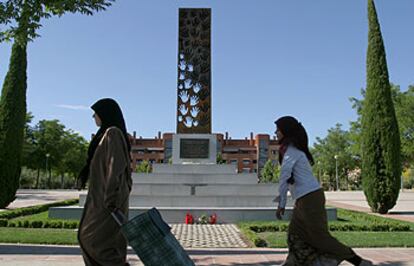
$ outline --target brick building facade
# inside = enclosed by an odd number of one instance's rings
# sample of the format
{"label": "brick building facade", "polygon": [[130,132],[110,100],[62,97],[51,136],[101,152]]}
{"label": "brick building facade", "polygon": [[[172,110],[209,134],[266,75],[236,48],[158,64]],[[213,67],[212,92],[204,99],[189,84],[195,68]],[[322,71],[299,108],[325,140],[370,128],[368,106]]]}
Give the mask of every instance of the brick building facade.
{"label": "brick building facade", "polygon": [[[224,163],[237,165],[238,172],[255,173],[259,173],[268,159],[276,162],[278,158],[278,146],[275,137],[271,137],[267,134],[258,134],[254,136],[252,132],[249,138],[239,139],[232,139],[227,132],[224,134],[217,133],[217,152],[221,154],[223,162]],[[152,164],[157,163],[169,163],[172,153],[172,139],[173,133],[163,133],[159,132],[155,138],[147,138],[137,137],[135,131],[131,137],[130,135],[132,158],[132,165],[133,169],[142,162],[146,160]]]}

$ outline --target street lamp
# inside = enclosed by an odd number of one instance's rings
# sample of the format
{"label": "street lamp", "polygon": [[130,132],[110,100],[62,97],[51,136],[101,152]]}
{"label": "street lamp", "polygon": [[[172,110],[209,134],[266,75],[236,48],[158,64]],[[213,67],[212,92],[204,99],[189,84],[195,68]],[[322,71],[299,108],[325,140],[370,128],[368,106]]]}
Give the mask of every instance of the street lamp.
{"label": "street lamp", "polygon": [[335,155],[334,157],[335,159],[336,169],[335,173],[336,172],[335,176],[336,178],[336,187],[338,191],[340,190],[339,185],[338,170],[338,155]]}
{"label": "street lamp", "polygon": [[[48,162],[50,155],[48,152],[46,155],[46,177],[48,173]],[[51,180],[50,173],[49,171],[48,184],[50,190]]]}

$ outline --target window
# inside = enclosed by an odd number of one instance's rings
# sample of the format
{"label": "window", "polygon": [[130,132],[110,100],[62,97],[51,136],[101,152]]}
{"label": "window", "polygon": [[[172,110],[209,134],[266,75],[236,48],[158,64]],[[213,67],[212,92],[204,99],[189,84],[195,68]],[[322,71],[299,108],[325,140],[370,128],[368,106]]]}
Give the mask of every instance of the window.
{"label": "window", "polygon": [[244,159],[243,161],[243,165],[249,165],[251,161],[248,159]]}
{"label": "window", "polygon": [[236,160],[230,160],[230,164],[235,165],[239,164],[238,163],[238,161]]}

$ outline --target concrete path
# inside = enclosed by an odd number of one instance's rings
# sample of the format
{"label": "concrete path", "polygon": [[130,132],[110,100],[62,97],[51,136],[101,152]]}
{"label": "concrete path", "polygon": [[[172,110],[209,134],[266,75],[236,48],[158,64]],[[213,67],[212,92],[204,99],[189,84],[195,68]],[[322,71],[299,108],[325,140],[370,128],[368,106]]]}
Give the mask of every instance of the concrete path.
{"label": "concrete path", "polygon": [[[33,245],[14,245],[0,244],[0,265],[15,266],[25,265],[38,266],[77,266],[84,265],[80,253],[79,247],[75,246],[55,246]],[[190,256],[194,261],[196,265],[237,265],[241,266],[254,265],[281,265],[288,254],[286,249],[267,249],[186,249]],[[388,265],[403,266],[414,265],[414,248],[375,248],[371,249],[364,248],[355,250],[358,254],[373,261],[378,265]],[[133,251],[129,249],[128,258],[132,266],[143,265]],[[351,265],[345,262],[340,265]]]}
{"label": "concrete path", "polygon": [[[349,209],[368,213],[373,214],[370,209],[368,204],[362,191],[340,191],[338,192],[325,192],[326,197],[327,201],[327,205],[334,206],[340,208]],[[374,214],[385,217],[405,221],[414,222],[414,190],[404,190],[402,193],[401,191],[395,207],[391,209],[387,215]]]}
{"label": "concrete path", "polygon": [[[71,199],[79,199],[79,191],[75,190],[18,190],[15,201],[10,204],[6,209],[14,209],[24,207],[34,206],[56,202]],[[0,209],[1,211],[5,209]]]}

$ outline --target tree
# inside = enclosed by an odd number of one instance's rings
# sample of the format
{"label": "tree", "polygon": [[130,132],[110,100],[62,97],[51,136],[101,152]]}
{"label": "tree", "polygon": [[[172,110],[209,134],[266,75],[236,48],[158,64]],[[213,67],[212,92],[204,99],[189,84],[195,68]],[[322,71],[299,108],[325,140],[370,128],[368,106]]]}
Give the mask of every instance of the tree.
{"label": "tree", "polygon": [[110,5],[113,0],[8,0],[0,3],[0,24],[6,26],[0,33],[0,42],[6,40],[14,39],[8,72],[4,81],[2,93],[0,100],[0,184],[3,193],[0,195],[0,208],[6,207],[9,203],[13,201],[18,187],[21,169],[23,138],[26,110],[26,104],[27,76],[26,72],[27,66],[27,57],[26,50],[28,42],[38,36],[37,31],[41,26],[41,19],[48,18],[54,15],[60,16],[67,12],[78,12],[89,15],[92,15],[94,11],[98,11],[103,10]]}
{"label": "tree", "polygon": [[42,120],[35,126],[35,136],[37,144],[38,149],[38,153],[41,157],[42,162],[47,169],[45,169],[48,173],[48,187],[51,188],[51,172],[52,168],[57,169],[64,155],[68,149],[67,145],[61,145],[65,143],[63,140],[65,132],[65,126],[57,120]]}
{"label": "tree", "polygon": [[400,144],[400,139],[397,120],[392,99],[386,59],[385,50],[375,7],[373,0],[368,0],[368,17],[369,25],[367,59],[367,81],[365,102],[362,108],[362,133],[361,137],[362,153],[362,179],[364,191],[368,202],[373,212],[386,213],[395,205],[399,192],[401,173]]}
{"label": "tree", "polygon": [[26,115],[26,69],[27,65],[26,56],[26,45],[17,42],[13,45],[9,68],[4,81],[0,102],[0,186],[1,190],[0,199],[0,208],[4,208],[15,199],[16,192],[19,186],[19,182],[21,166],[24,127]]}
{"label": "tree", "polygon": [[271,160],[267,160],[261,172],[260,178],[261,182],[266,183],[277,183],[279,179],[280,169],[279,165]]}
{"label": "tree", "polygon": [[144,159],[141,163],[136,166],[136,172],[139,173],[148,173],[152,172],[152,168],[150,163],[148,162],[150,161],[145,160]]}
{"label": "tree", "polygon": [[63,155],[61,159],[57,164],[56,168],[61,177],[61,188],[65,188],[64,178],[65,172],[71,175],[73,179],[72,181],[75,181],[77,176],[84,165],[84,163],[86,160],[88,145],[87,141],[83,137],[76,133],[71,130],[66,130],[63,135],[60,144]]}
{"label": "tree", "polygon": [[403,92],[400,91],[399,86],[396,86],[393,91],[393,96],[396,109],[396,114],[398,122],[401,142],[401,148],[402,160],[404,168],[410,168],[414,167],[414,86],[410,85],[407,91]]}
{"label": "tree", "polygon": [[[348,183],[347,174],[349,171],[354,169],[359,166],[360,161],[359,158],[359,154],[355,153],[352,148],[354,143],[349,132],[343,130],[341,124],[336,124],[334,128],[328,129],[328,134],[324,139],[317,137],[312,152],[316,162],[313,168],[325,189],[329,189],[333,188],[338,189],[336,186],[336,160],[338,164],[338,171],[339,183],[342,184],[342,188],[347,188]],[[334,159],[336,155],[337,159]]]}
{"label": "tree", "polygon": [[[401,158],[404,168],[406,169],[414,166],[414,86],[412,85],[408,87],[407,91],[401,91],[399,86],[391,84],[391,94],[398,123],[401,143]],[[361,152],[360,142],[362,106],[364,105],[364,100],[366,92],[363,88],[361,91],[362,99],[358,99],[354,97],[350,98],[353,108],[357,110],[358,117],[357,121],[351,121],[350,136],[353,141],[352,149],[356,154]]]}
{"label": "tree", "polygon": [[[25,158],[22,165],[29,169],[37,170],[36,188],[39,187],[40,170],[46,170],[45,158],[47,153],[50,155],[48,159],[48,171],[44,172],[54,173],[60,175],[61,181],[60,187],[63,188],[65,184],[64,179],[65,175],[69,175],[73,178],[66,184],[73,184],[86,159],[88,144],[83,137],[69,129],[65,129],[65,126],[57,120],[41,120],[33,127],[27,124],[25,139],[27,148],[23,148],[23,158]],[[54,185],[48,177],[48,182],[49,188],[57,187],[55,182]],[[28,113],[28,121],[31,121],[32,116]],[[50,179],[53,176],[49,175]]]}
{"label": "tree", "polygon": [[[89,15],[93,15],[94,12],[103,11],[112,4],[115,0],[7,0],[0,3],[0,25],[3,25],[3,29],[0,33],[0,42],[6,40],[10,40],[18,38],[24,38],[27,42],[39,37],[37,31],[41,26],[41,19],[47,19],[53,16],[61,16],[67,13],[79,13]],[[23,28],[22,25],[16,26],[17,22],[21,21],[22,17],[25,17],[25,24]],[[22,15],[26,12],[26,16]]]}

